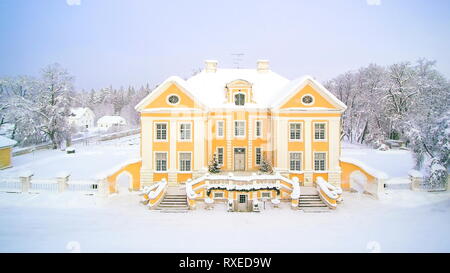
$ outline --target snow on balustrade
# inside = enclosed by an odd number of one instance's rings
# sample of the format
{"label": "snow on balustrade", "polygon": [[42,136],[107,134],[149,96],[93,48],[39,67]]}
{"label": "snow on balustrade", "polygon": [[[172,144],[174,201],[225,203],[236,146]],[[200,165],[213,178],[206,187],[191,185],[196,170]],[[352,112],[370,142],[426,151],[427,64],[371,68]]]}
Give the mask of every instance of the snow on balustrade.
{"label": "snow on balustrade", "polygon": [[[278,173],[272,174],[266,174],[258,175],[254,174],[245,176],[235,176],[231,173],[228,175],[214,175],[208,174],[190,181],[190,178],[186,183],[186,191],[188,200],[193,200],[198,197],[197,193],[195,191],[202,189],[220,189],[229,191],[242,190],[246,191],[268,189],[276,188],[278,190],[283,188],[291,192],[291,199],[296,200],[300,197],[300,187],[298,182],[298,178],[294,178],[294,182]],[[198,183],[199,186],[195,187]],[[191,203],[195,205],[195,202]]]}
{"label": "snow on balustrade", "polygon": [[332,208],[336,208],[336,204],[338,201],[342,201],[341,197],[342,193],[342,189],[334,186],[321,177],[316,178],[317,189],[318,188],[319,195],[324,202],[330,207]]}
{"label": "snow on balustrade", "polygon": [[157,206],[164,196],[165,193],[168,185],[167,181],[163,178],[161,181],[151,186],[144,187],[142,191],[143,196],[144,194],[144,198],[143,203],[147,205],[151,209]]}

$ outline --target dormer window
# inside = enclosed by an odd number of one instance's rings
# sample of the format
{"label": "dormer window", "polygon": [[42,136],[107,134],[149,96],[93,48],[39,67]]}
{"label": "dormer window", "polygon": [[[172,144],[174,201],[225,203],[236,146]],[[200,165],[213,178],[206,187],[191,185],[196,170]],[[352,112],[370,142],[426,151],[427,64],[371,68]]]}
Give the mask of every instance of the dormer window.
{"label": "dormer window", "polygon": [[252,87],[251,83],[245,80],[241,79],[237,79],[226,84],[225,89],[226,95],[226,99],[227,103],[233,104],[233,103],[237,106],[243,106],[247,103],[254,103],[253,99],[252,98],[253,96]]}
{"label": "dormer window", "polygon": [[245,94],[241,93],[237,93],[239,94],[235,94],[235,105],[244,105],[245,103]]}

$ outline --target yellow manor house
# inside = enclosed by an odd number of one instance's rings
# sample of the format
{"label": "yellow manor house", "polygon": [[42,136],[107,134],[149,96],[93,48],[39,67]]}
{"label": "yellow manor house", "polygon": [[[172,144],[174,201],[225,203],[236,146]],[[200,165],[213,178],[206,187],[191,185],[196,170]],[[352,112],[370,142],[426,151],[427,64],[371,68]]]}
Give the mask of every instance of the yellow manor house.
{"label": "yellow manor house", "polygon": [[[217,61],[207,60],[203,70],[186,80],[176,76],[170,76],[136,106],[141,116],[141,160],[122,169],[132,174],[132,189],[146,189],[146,197],[150,206],[157,206],[172,186],[186,185],[186,194],[190,207],[194,207],[196,199],[211,203],[218,199],[230,200],[230,205],[243,203],[247,207],[264,197],[272,200],[275,205],[278,200],[291,199],[293,206],[298,206],[301,188],[316,188],[323,202],[332,207],[339,201],[341,188],[347,189],[352,178],[365,179],[370,182],[378,178],[354,162],[343,162],[340,158],[340,147],[341,117],[347,106],[309,75],[291,81],[272,71],[267,60],[258,60],[255,69],[223,69],[218,67]],[[220,167],[220,174],[208,174],[208,167],[214,157]],[[273,173],[262,173],[258,171],[263,161],[269,162],[273,169]],[[108,179],[113,183],[119,172]]]}

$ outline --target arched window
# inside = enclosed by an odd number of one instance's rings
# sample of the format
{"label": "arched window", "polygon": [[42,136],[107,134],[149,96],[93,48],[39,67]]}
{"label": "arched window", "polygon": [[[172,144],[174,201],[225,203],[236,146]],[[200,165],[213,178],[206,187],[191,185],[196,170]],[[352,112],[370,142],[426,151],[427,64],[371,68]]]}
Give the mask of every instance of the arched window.
{"label": "arched window", "polygon": [[244,105],[245,103],[245,94],[239,93],[237,94],[235,94],[235,105]]}

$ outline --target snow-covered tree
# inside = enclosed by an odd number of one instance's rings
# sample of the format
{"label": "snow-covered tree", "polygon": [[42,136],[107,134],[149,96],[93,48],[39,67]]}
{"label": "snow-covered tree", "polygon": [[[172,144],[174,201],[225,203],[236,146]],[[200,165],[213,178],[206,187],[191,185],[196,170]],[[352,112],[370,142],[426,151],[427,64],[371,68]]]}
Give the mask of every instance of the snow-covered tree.
{"label": "snow-covered tree", "polygon": [[264,157],[263,157],[260,165],[259,170],[260,171],[264,173],[269,173],[269,174],[273,172],[273,169],[269,161]]}
{"label": "snow-covered tree", "polygon": [[211,173],[219,173],[220,171],[220,166],[217,159],[216,155],[214,154],[213,158],[210,162],[208,166],[208,171]]}
{"label": "snow-covered tree", "polygon": [[44,68],[41,73],[41,79],[39,83],[39,88],[36,93],[32,103],[30,103],[30,107],[36,119],[38,126],[38,130],[45,134],[51,142],[54,149],[55,149],[64,141],[70,141],[70,126],[68,125],[67,118],[70,113],[70,108],[71,98],[69,96],[73,89],[73,77],[63,68],[58,64],[53,64]]}

